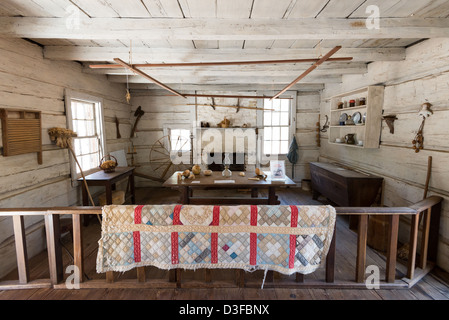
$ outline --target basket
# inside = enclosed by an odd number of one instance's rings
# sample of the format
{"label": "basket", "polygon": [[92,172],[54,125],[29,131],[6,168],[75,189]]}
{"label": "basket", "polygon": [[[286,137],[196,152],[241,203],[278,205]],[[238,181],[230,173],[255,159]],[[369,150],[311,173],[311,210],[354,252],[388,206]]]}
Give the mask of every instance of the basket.
{"label": "basket", "polygon": [[[116,168],[118,163],[116,158],[115,157],[111,155],[107,155],[100,160],[100,165],[99,167],[106,173],[110,173],[115,172],[115,168]],[[106,160],[107,157],[110,160]],[[113,158],[114,160],[111,159]]]}

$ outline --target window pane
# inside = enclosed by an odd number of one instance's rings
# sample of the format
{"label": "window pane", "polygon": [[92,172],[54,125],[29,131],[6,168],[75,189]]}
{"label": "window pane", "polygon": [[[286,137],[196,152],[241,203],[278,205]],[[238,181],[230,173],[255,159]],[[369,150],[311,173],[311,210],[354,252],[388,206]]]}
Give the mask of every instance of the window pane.
{"label": "window pane", "polygon": [[264,128],[264,140],[272,140],[272,129],[271,127],[268,127]]}
{"label": "window pane", "polygon": [[272,115],[272,124],[273,126],[277,126],[280,125],[280,113],[276,112],[273,112]]}
{"label": "window pane", "polygon": [[272,107],[276,112],[280,112],[281,110],[281,100],[279,99],[274,99],[273,101],[272,99],[273,107]]}
{"label": "window pane", "polygon": [[191,151],[190,131],[191,130],[183,129],[173,129],[170,131],[171,151]]}
{"label": "window pane", "polygon": [[284,112],[289,112],[290,102],[290,100],[284,99],[282,100],[281,101],[281,111]]}
{"label": "window pane", "polygon": [[289,148],[288,141],[281,141],[280,144],[280,153],[283,154],[287,154],[289,150]]}
{"label": "window pane", "polygon": [[273,127],[272,130],[273,130],[272,135],[272,140],[275,140],[279,141],[281,137],[280,135],[281,133],[280,129],[282,128],[279,127]]}
{"label": "window pane", "polygon": [[280,125],[289,125],[289,113],[287,112],[284,112],[280,113]]}
{"label": "window pane", "polygon": [[281,130],[281,135],[280,139],[283,140],[287,140],[288,142],[289,138],[289,127],[282,127]]}
{"label": "window pane", "polygon": [[280,144],[279,146],[279,141],[272,141],[272,153],[275,154],[279,154],[279,150]]}

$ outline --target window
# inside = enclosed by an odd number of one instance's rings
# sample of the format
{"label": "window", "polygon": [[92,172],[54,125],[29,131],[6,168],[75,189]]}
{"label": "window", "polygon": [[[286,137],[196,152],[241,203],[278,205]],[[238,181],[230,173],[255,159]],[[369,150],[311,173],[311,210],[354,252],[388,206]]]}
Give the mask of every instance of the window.
{"label": "window", "polygon": [[171,129],[170,132],[170,142],[171,144],[170,149],[171,151],[175,151],[190,152],[191,150],[190,130],[184,129]]}
{"label": "window", "polygon": [[291,115],[291,108],[292,100],[288,99],[264,99],[263,106],[263,125],[264,129],[263,146],[263,153],[267,155],[274,155],[287,154],[289,150],[290,134],[292,124]]}
{"label": "window", "polygon": [[[67,116],[68,128],[76,132],[77,137],[73,138],[73,146],[77,160],[85,175],[98,169],[102,157],[106,154],[105,149],[104,124],[102,106],[102,100],[94,97],[75,93],[69,91],[66,95]],[[81,176],[80,168],[76,164],[74,159],[71,160],[72,179],[75,180]]]}

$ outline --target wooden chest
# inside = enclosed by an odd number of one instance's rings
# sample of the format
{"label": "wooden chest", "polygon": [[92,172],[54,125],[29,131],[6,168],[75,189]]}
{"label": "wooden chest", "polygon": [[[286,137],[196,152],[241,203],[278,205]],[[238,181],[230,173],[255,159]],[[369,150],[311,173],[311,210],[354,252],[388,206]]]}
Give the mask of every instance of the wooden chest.
{"label": "wooden chest", "polygon": [[312,184],[313,198],[317,199],[320,194],[341,207],[369,207],[374,203],[383,183],[383,178],[381,177],[365,174],[340,167],[333,164],[313,162],[310,165]]}

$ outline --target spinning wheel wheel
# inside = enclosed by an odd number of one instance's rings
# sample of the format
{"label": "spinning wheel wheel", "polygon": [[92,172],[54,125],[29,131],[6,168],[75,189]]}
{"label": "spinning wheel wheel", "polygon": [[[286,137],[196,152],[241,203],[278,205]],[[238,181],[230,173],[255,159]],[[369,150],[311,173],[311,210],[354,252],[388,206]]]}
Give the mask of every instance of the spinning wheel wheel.
{"label": "spinning wheel wheel", "polygon": [[153,174],[161,179],[165,180],[177,171],[183,171],[190,168],[190,157],[191,149],[190,140],[184,137],[179,136],[174,140],[168,135],[156,141],[151,148],[149,157],[151,170],[153,170]]}

